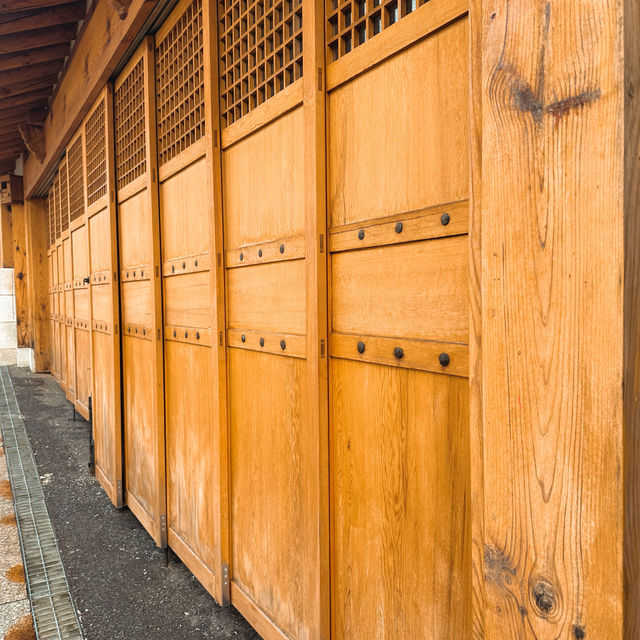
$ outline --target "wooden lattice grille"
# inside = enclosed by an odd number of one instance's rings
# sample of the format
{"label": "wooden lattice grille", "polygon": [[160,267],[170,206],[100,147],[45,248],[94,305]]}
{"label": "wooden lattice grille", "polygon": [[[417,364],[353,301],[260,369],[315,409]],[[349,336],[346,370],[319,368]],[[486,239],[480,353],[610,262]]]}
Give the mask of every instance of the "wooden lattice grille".
{"label": "wooden lattice grille", "polygon": [[57,172],[53,184],[53,205],[55,221],[55,239],[56,241],[60,238],[61,234],[61,215],[60,196],[60,179],[59,172]]}
{"label": "wooden lattice grille", "polygon": [[221,0],[219,4],[220,24],[220,79],[221,113],[224,125],[228,126],[303,76],[302,0]]}
{"label": "wooden lattice grille", "polygon": [[201,0],[194,0],[163,39],[157,44],[156,51],[158,154],[160,165],[167,162],[204,136],[205,126],[202,8]]}
{"label": "wooden lattice grille", "polygon": [[115,130],[117,186],[119,190],[146,172],[145,114],[144,91],[144,60],[141,58],[115,92]]}
{"label": "wooden lattice grille", "polygon": [[53,237],[54,237],[52,225],[53,225],[52,199],[51,194],[51,188],[50,188],[45,199],[46,222],[47,240],[47,244],[50,248],[53,243]]}
{"label": "wooden lattice grille", "polygon": [[429,1],[430,0],[326,0],[327,21],[326,26],[326,39],[328,46],[328,62],[334,61],[350,52],[356,47],[378,34]]}
{"label": "wooden lattice grille", "polygon": [[101,101],[89,118],[85,126],[87,181],[87,198],[88,204],[93,204],[106,194],[107,190],[106,149],[105,112],[104,101]]}
{"label": "wooden lattice grille", "polygon": [[70,147],[67,153],[69,196],[70,222],[72,222],[82,216],[84,212],[84,174],[82,154],[82,136],[81,134]]}
{"label": "wooden lattice grille", "polygon": [[61,162],[59,170],[60,184],[61,230],[62,233],[66,232],[69,228],[69,200],[68,193],[67,170],[67,163],[66,158]]}

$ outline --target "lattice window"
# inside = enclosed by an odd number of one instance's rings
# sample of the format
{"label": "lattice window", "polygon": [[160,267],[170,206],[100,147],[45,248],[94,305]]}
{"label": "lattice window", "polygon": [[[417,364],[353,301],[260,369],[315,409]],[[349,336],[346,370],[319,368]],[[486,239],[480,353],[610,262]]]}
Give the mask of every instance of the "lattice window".
{"label": "lattice window", "polygon": [[203,136],[205,132],[205,124],[202,9],[201,0],[194,0],[163,39],[157,44],[156,51],[158,154],[160,164],[164,164],[183,151]]}
{"label": "lattice window", "polygon": [[69,229],[69,199],[68,194],[67,171],[67,161],[65,157],[60,164],[59,172],[60,182],[60,195],[61,217],[61,232],[63,233]]}
{"label": "lattice window", "polygon": [[56,241],[60,238],[61,234],[61,221],[60,190],[60,179],[59,172],[57,172],[53,184],[53,202],[55,221],[55,237]]}
{"label": "lattice window", "polygon": [[83,138],[82,133],[71,146],[67,153],[69,191],[70,221],[73,221],[82,216],[84,212],[84,171],[82,155],[82,146]]}
{"label": "lattice window", "polygon": [[326,0],[327,22],[326,27],[326,40],[328,44],[328,61],[334,61],[343,56],[421,6],[425,4],[430,0]]}
{"label": "lattice window", "polygon": [[119,190],[146,172],[145,112],[144,105],[144,61],[142,57],[115,92],[115,132],[117,185]]}
{"label": "lattice window", "polygon": [[104,101],[101,101],[89,118],[85,126],[86,152],[87,176],[87,199],[89,205],[97,201],[107,193],[106,151],[105,112]]}
{"label": "lattice window", "polygon": [[302,0],[220,0],[219,6],[220,24],[220,78],[221,110],[224,125],[228,126],[301,77],[303,72]]}
{"label": "lattice window", "polygon": [[53,215],[52,206],[51,187],[45,199],[46,220],[47,240],[47,244],[50,248],[53,243],[53,231],[52,233]]}

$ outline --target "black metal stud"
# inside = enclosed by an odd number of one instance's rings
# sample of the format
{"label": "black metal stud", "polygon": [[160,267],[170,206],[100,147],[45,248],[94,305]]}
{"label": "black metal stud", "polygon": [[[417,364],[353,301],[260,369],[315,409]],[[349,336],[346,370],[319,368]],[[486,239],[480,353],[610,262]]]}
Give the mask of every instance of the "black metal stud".
{"label": "black metal stud", "polygon": [[444,367],[448,366],[450,362],[450,358],[448,354],[446,353],[441,353],[439,356],[439,361],[440,365]]}
{"label": "black metal stud", "polygon": [[398,347],[397,346],[394,350],[394,355],[397,359],[401,359],[404,357],[404,353],[402,348]]}
{"label": "black metal stud", "polygon": [[141,277],[144,277],[144,271],[141,271]]}
{"label": "black metal stud", "polygon": [[177,333],[175,329],[173,332],[173,337],[176,337],[177,335]]}
{"label": "black metal stud", "polygon": [[182,264],[182,268],[185,269],[186,267],[186,262],[183,262]]}
{"label": "black metal stud", "polygon": [[261,337],[259,341],[261,347],[264,347],[264,338]]}
{"label": "black metal stud", "polygon": [[175,265],[172,265],[171,268],[172,273],[175,272]]}
{"label": "black metal stud", "polygon": [[360,240],[364,239],[364,237],[365,233],[363,229],[360,229],[358,232],[358,239]]}
{"label": "black metal stud", "polygon": [[133,273],[134,279],[136,276],[136,271],[134,271]]}
{"label": "black metal stud", "polygon": [[449,224],[450,220],[450,215],[447,213],[443,213],[441,216],[441,223],[443,226],[447,226]]}
{"label": "black metal stud", "polygon": [[285,340],[281,340],[280,343],[281,349],[284,350],[286,349],[286,344]]}
{"label": "black metal stud", "polygon": [[281,246],[280,244],[279,251],[282,255],[283,254],[285,250],[285,246],[283,243]]}
{"label": "black metal stud", "polygon": [[244,343],[246,341],[246,337],[243,333],[240,340]]}
{"label": "black metal stud", "polygon": [[263,253],[262,249],[259,249],[258,253],[259,257],[262,257]]}
{"label": "black metal stud", "polygon": [[364,342],[359,341],[357,345],[357,349],[360,354],[364,353],[365,349],[365,346]]}
{"label": "black metal stud", "polygon": [[242,254],[241,252],[239,257],[240,261],[243,261],[244,255],[243,257],[243,252]]}
{"label": "black metal stud", "polygon": [[198,260],[195,260],[194,265],[196,267],[198,267]]}
{"label": "black metal stud", "polygon": [[185,331],[184,337],[187,338],[188,338],[188,332]]}
{"label": "black metal stud", "polygon": [[395,226],[395,232],[397,233],[401,233],[403,230],[403,223],[401,222],[397,222]]}
{"label": "black metal stud", "polygon": [[196,339],[200,340],[198,339],[200,339],[200,335],[198,331],[196,333]]}

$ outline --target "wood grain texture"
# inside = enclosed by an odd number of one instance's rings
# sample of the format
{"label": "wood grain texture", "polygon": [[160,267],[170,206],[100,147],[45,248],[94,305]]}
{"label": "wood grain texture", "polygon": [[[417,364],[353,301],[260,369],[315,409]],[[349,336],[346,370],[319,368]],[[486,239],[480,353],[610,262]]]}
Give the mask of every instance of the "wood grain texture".
{"label": "wood grain texture", "polygon": [[48,272],[44,199],[25,201],[27,252],[28,290],[32,345],[34,352],[36,372],[48,371],[50,366],[50,342],[51,338],[49,314],[50,310],[49,296],[47,291],[50,280]]}
{"label": "wood grain texture", "polygon": [[483,492],[483,545],[486,603],[484,610],[484,638],[623,638],[623,529],[624,525],[623,336],[624,251],[623,232],[623,80],[622,3],[552,2],[483,3],[475,26],[482,35],[482,189],[479,200],[482,238],[482,391],[484,469]]}
{"label": "wood grain texture", "polygon": [[468,601],[459,595],[466,591],[468,544],[468,381],[462,378],[350,361],[331,359],[331,478],[334,527],[333,552],[333,640],[376,640],[408,637],[438,639],[465,637]]}
{"label": "wood grain texture", "polygon": [[329,226],[367,220],[468,198],[468,117],[467,20],[462,18],[328,94],[328,188]]}
{"label": "wood grain texture", "polygon": [[303,128],[303,108],[297,108],[247,137],[223,153],[223,190],[225,217],[225,244],[229,248],[299,235],[304,229],[303,155],[300,146]]}
{"label": "wood grain texture", "polygon": [[314,539],[317,534],[317,521],[313,516],[317,507],[312,498],[312,486],[316,481],[315,436],[306,417],[306,368],[304,360],[231,348],[228,352],[229,370],[231,502],[233,580],[286,636],[292,638],[312,638],[309,613],[317,605],[311,595],[317,591],[317,574],[309,569],[310,559],[315,556]]}
{"label": "wood grain texture", "polygon": [[624,223],[625,243],[624,326],[624,484],[625,515],[624,544],[624,640],[631,640],[640,636],[640,527],[640,414],[640,97],[636,88],[640,85],[640,8],[637,2],[626,0],[624,4],[624,125],[625,129],[624,172]]}
{"label": "wood grain texture", "polygon": [[438,340],[468,343],[468,240],[466,235],[440,239],[339,253],[333,256],[331,264],[332,290],[332,330],[338,332],[392,337],[401,336],[408,338]]}
{"label": "wood grain texture", "polygon": [[27,291],[29,274],[27,270],[26,249],[26,225],[24,204],[13,204],[12,209],[12,236],[14,268],[14,280],[15,302],[17,329],[17,348],[26,348],[30,346],[31,342]]}

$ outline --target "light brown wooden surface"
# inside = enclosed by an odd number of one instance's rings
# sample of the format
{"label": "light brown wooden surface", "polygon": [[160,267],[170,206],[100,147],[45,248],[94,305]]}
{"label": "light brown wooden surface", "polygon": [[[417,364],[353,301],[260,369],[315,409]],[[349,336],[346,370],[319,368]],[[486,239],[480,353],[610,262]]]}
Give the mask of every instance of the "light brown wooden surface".
{"label": "light brown wooden surface", "polygon": [[[628,469],[624,457],[637,449],[637,428],[626,432],[622,390],[635,385],[636,352],[623,356],[625,289],[630,303],[638,305],[630,286],[637,277],[636,201],[627,200],[628,254],[625,272],[624,129],[624,98],[636,79],[625,88],[622,3],[547,2],[476,4],[475,26],[482,40],[481,111],[482,146],[481,151],[482,190],[478,201],[482,238],[482,331],[483,497],[482,514],[474,513],[482,524],[485,592],[484,638],[636,638],[631,609],[638,609],[634,595],[625,630],[623,556],[624,526],[638,506],[625,503],[625,483],[637,468],[637,458]],[[637,36],[636,9],[623,19]],[[627,339],[637,339],[635,321],[627,323]],[[637,162],[637,145],[628,157],[632,173]],[[630,419],[637,420],[633,402],[626,405]],[[627,63],[637,64],[637,46]],[[631,379],[624,379],[624,361]]]}
{"label": "light brown wooden surface", "polygon": [[[228,578],[223,573],[225,535],[222,531],[221,484],[227,485],[220,467],[227,446],[220,430],[226,428],[225,410],[219,403],[224,394],[224,368],[220,369],[220,348],[224,345],[222,333],[218,341],[222,294],[217,292],[221,266],[217,259],[222,248],[215,244],[221,230],[215,217],[221,215],[214,188],[214,135],[216,147],[220,142],[211,117],[212,67],[210,44],[211,4],[204,0],[181,0],[155,36],[156,56],[160,227],[162,266],[165,384],[167,515],[168,543],[203,584],[222,603],[228,603]],[[179,67],[190,70],[176,78],[172,76]]]}
{"label": "light brown wooden surface", "polygon": [[[470,626],[470,513],[468,348],[469,330],[469,256],[465,200],[468,196],[468,21],[464,17],[434,32],[420,16],[439,9],[429,3],[383,33],[377,45],[375,38],[355,49],[354,60],[370,49],[387,50],[387,57],[371,68],[355,64],[352,77],[345,76],[328,95],[327,165],[330,266],[330,365],[329,374],[331,508],[331,638],[350,640],[410,637],[437,639],[467,637]],[[328,67],[329,76],[334,65],[346,68],[350,53]],[[396,48],[389,39],[394,33],[403,45]],[[411,32],[407,26],[420,24],[423,32]]]}
{"label": "light brown wooden surface", "polygon": [[114,505],[120,508],[123,504],[120,356],[119,304],[116,219],[113,115],[113,87],[107,84],[83,125],[84,133],[86,176],[86,203],[89,251],[91,321],[90,330],[91,352],[93,427],[95,446],[95,462],[96,476]]}
{"label": "light brown wooden surface", "polygon": [[50,353],[51,327],[49,315],[50,309],[48,287],[50,283],[47,259],[46,218],[45,202],[41,199],[34,199],[25,201],[27,256],[27,278],[31,333],[31,346],[34,350],[35,370],[39,372],[49,371],[50,366]]}
{"label": "light brown wooden surface", "polygon": [[[159,546],[167,545],[164,406],[162,316],[157,165],[155,138],[155,83],[153,38],[146,38],[115,81],[114,113],[116,136],[116,181],[118,188],[119,271],[124,273],[120,283],[122,331],[122,368],[125,493],[128,506],[144,525]],[[136,194],[128,196],[127,185],[137,184]]]}
{"label": "light brown wooden surface", "polygon": [[14,267],[15,302],[17,329],[17,342],[18,348],[26,348],[30,346],[32,341],[29,316],[28,283],[29,274],[27,270],[26,219],[25,205],[15,204],[12,207],[12,236]]}
{"label": "light brown wooden surface", "polygon": [[12,219],[12,206],[9,204],[0,204],[0,245],[1,253],[0,262],[3,268],[13,268],[13,242]]}

